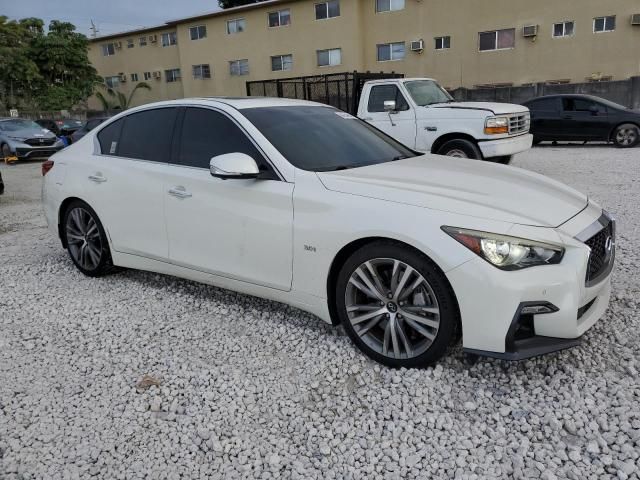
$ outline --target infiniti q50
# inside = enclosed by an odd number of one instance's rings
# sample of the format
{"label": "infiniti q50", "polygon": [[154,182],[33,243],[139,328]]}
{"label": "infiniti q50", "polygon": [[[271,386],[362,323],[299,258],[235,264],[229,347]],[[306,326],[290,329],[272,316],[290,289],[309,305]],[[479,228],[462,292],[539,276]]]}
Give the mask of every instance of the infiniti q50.
{"label": "infiniti q50", "polygon": [[116,266],[169,274],[286,303],[315,314],[326,322],[343,325],[353,342],[368,356],[389,366],[419,367],[436,361],[459,335],[466,352],[508,359],[520,359],[573,346],[607,309],[615,250],[615,224],[610,215],[583,194],[543,176],[517,168],[443,156],[417,154],[361,120],[328,106],[286,99],[222,98],[168,101],[128,110],[104,123],[43,165],[45,210],[48,224],[79,270],[90,277],[104,275]]}

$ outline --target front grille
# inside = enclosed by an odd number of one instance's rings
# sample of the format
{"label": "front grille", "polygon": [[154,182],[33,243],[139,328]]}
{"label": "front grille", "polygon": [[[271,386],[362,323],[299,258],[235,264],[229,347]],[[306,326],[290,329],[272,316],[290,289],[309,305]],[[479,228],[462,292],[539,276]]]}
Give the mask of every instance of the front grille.
{"label": "front grille", "polygon": [[24,144],[25,143],[32,146],[50,146],[54,144],[56,139],[54,138],[32,138],[24,141]]}
{"label": "front grille", "polygon": [[614,222],[610,220],[600,231],[584,242],[589,246],[591,250],[588,263],[586,278],[587,285],[608,269],[613,260],[615,244],[615,239]]}
{"label": "front grille", "polygon": [[509,134],[515,134],[528,133],[530,126],[530,115],[529,111],[524,113],[517,114],[509,116]]}

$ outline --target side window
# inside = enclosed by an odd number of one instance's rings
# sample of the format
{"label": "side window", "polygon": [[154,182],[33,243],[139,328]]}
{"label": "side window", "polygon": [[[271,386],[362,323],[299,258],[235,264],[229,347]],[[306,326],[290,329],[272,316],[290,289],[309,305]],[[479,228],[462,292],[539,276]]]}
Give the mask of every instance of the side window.
{"label": "side window", "polygon": [[182,127],[179,158],[177,164],[209,170],[209,164],[212,157],[224,154],[239,152],[244,153],[254,158],[261,170],[268,170],[267,165],[263,157],[246,135],[232,120],[222,113],[202,108],[187,108]]}
{"label": "side window", "polygon": [[555,98],[550,99],[543,99],[532,102],[529,106],[530,110],[535,111],[546,111],[544,112],[553,111],[557,111],[557,102]]}
{"label": "side window", "polygon": [[384,101],[394,100],[396,103],[396,109],[400,111],[408,110],[409,106],[406,100],[396,85],[379,85],[371,88],[368,104],[368,112],[384,112]]}
{"label": "side window", "polygon": [[563,98],[563,111],[585,112],[590,113],[593,108],[595,107],[599,113],[606,113],[607,111],[605,106],[603,105],[589,100],[577,98]]}
{"label": "side window", "polygon": [[124,119],[120,119],[104,127],[97,135],[98,140],[100,145],[101,153],[105,155],[116,155],[120,134]]}
{"label": "side window", "polygon": [[176,119],[177,108],[160,108],[136,113],[126,116],[117,151],[118,156],[130,158],[160,162],[167,162],[170,153],[175,117]]}

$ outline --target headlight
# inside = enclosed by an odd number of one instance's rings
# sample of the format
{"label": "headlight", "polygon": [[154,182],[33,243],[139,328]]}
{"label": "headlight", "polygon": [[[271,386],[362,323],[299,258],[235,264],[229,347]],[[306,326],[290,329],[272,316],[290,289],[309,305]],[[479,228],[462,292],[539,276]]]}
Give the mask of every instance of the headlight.
{"label": "headlight", "polygon": [[504,270],[517,270],[533,266],[559,263],[564,255],[564,248],[559,246],[520,238],[479,231],[443,226],[443,231],[488,262],[497,267]]}
{"label": "headlight", "polygon": [[484,130],[485,134],[509,134],[509,118],[504,116],[498,116],[496,117],[488,117],[485,122],[485,126]]}

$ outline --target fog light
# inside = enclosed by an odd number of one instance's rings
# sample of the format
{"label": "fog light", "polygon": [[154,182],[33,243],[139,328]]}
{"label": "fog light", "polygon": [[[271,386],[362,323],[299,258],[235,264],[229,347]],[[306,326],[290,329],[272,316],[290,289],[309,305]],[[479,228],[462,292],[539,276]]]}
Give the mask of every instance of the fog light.
{"label": "fog light", "polygon": [[556,306],[550,303],[546,302],[545,303],[535,304],[528,305],[523,307],[520,312],[521,315],[532,315],[553,313],[559,310]]}

